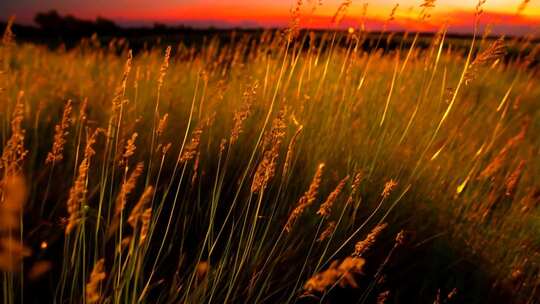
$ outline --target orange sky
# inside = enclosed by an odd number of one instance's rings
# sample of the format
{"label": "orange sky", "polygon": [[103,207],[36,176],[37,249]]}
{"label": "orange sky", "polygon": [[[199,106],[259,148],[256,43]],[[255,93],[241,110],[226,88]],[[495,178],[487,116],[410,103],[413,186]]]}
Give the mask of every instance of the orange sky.
{"label": "orange sky", "polygon": [[[0,18],[5,19],[8,15],[16,14],[20,22],[30,23],[35,12],[57,9],[61,14],[72,14],[79,17],[90,18],[101,16],[112,19],[122,24],[140,24],[158,22],[174,24],[184,24],[202,27],[212,26],[223,27],[241,26],[248,27],[267,27],[286,26],[290,19],[290,11],[296,0],[124,0],[1,0],[0,5]],[[396,15],[396,19],[389,24],[390,29],[405,29],[433,30],[447,21],[451,29],[458,32],[469,32],[472,27],[472,13],[477,2],[462,0],[437,0],[431,12],[431,18],[426,22],[418,22],[421,0],[389,0],[365,1],[353,0],[340,27],[358,26],[361,19],[364,3],[368,3],[367,15],[364,19],[367,29],[379,30],[395,4],[400,3]],[[482,18],[482,23],[492,23],[494,31],[524,34],[540,31],[540,0],[530,0],[526,8],[518,15],[517,11],[522,0],[488,0],[484,6],[485,13]],[[319,28],[332,27],[332,17],[343,0],[303,0],[301,23],[305,27]]]}

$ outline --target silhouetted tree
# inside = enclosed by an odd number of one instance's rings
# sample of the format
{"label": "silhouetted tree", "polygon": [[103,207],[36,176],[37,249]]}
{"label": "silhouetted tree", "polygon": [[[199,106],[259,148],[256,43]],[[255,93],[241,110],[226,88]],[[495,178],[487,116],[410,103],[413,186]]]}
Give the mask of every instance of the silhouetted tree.
{"label": "silhouetted tree", "polygon": [[63,24],[63,20],[61,16],[55,10],[51,10],[51,11],[43,13],[37,13],[35,17],[34,18],[35,23],[39,25],[39,27],[45,30],[52,30],[50,31],[59,30]]}
{"label": "silhouetted tree", "polygon": [[48,12],[36,14],[34,20],[42,30],[60,35],[81,36],[86,36],[95,33],[102,35],[108,35],[113,34],[120,29],[113,21],[100,17],[99,17],[94,21],[85,20],[77,18],[71,15],[61,16],[55,9]]}

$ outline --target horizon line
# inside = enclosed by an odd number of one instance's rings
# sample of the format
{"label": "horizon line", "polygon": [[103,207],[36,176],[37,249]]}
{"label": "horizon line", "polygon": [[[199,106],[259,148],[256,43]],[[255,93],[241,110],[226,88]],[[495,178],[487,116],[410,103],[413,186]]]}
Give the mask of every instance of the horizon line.
{"label": "horizon line", "polygon": [[[474,25],[473,12],[466,10],[455,9],[444,14],[444,20],[438,20],[433,17],[427,20],[422,20],[404,15],[397,15],[392,21],[376,16],[369,16],[361,17],[349,15],[345,16],[339,24],[331,23],[332,16],[323,14],[314,14],[310,16],[303,16],[300,25],[300,29],[313,30],[346,30],[350,28],[358,29],[362,28],[367,31],[379,31],[386,27],[390,32],[411,31],[425,33],[432,33],[437,31],[442,27],[446,25],[449,33],[463,34],[472,33]],[[237,17],[233,18],[209,16],[205,18],[200,16],[183,18],[166,17],[162,18],[148,18],[121,16],[108,16],[97,14],[91,16],[77,15],[68,13],[64,14],[54,9],[52,9],[41,13],[47,13],[55,11],[62,17],[73,17],[79,20],[88,21],[94,21],[100,18],[107,19],[124,28],[150,27],[160,25],[198,29],[282,29],[288,27],[291,19],[290,15],[266,15],[262,17]],[[540,16],[524,15],[513,13],[504,13],[493,11],[484,11],[480,19],[478,32],[482,31],[489,26],[492,33],[498,35],[509,34],[513,35],[540,34]],[[28,16],[19,19],[16,15],[15,23],[28,26],[39,26],[34,20],[35,14],[30,21]],[[6,22],[10,17],[4,17]]]}

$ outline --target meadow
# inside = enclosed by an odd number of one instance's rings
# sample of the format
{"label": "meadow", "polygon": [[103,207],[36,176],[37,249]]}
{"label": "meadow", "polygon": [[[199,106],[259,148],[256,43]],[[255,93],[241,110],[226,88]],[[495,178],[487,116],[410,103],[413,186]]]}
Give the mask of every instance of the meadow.
{"label": "meadow", "polygon": [[[464,46],[448,41],[444,27],[420,48],[417,34],[400,35],[380,34],[375,46],[362,48],[368,33],[360,31],[291,34],[270,30],[259,36],[233,34],[227,43],[209,36],[201,46],[148,47],[133,54],[127,41],[118,38],[103,46],[95,36],[68,50],[14,41],[8,25],[0,47],[0,241],[0,263],[3,303],[319,303],[536,303],[540,297],[540,184],[540,80],[538,68],[539,44],[528,38],[492,37],[479,33]],[[391,42],[398,46],[390,50],[381,46]]]}

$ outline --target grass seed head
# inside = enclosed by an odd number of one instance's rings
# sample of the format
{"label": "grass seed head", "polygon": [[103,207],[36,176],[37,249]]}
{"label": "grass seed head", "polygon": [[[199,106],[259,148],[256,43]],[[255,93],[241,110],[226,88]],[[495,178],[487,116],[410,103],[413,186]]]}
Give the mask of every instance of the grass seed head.
{"label": "grass seed head", "polygon": [[384,188],[381,195],[383,198],[387,198],[391,193],[393,189],[397,186],[397,182],[395,180],[391,179],[389,181],[385,183]]}
{"label": "grass seed head", "polygon": [[27,196],[27,187],[24,178],[20,175],[9,175],[0,180],[0,270],[10,272],[16,272],[22,267],[22,259],[31,254],[30,250],[20,241],[19,236],[22,212]]}
{"label": "grass seed head", "polygon": [[160,137],[162,136],[166,128],[168,120],[168,112],[162,116],[158,123],[158,126],[156,132],[157,136]]}
{"label": "grass seed head", "polygon": [[335,221],[333,221],[329,223],[328,224],[324,231],[322,232],[317,240],[319,242],[321,242],[325,240],[331,235],[334,233],[336,226],[336,225]]}
{"label": "grass seed head", "polygon": [[24,147],[25,131],[22,126],[22,123],[24,119],[24,104],[23,102],[24,92],[20,91],[12,114],[11,123],[11,136],[4,146],[0,160],[0,169],[4,176],[15,175],[21,171],[22,162],[26,157],[28,150]]}
{"label": "grass seed head", "polygon": [[355,246],[355,250],[353,254],[353,256],[361,256],[367,252],[374,244],[376,240],[383,230],[387,227],[387,223],[381,223],[383,224],[379,224],[374,228],[372,230],[366,237],[364,240],[357,242]]}
{"label": "grass seed head", "polygon": [[182,163],[188,162],[196,156],[200,144],[201,136],[203,131],[201,127],[197,127],[192,133],[192,137],[191,140],[186,146],[180,157],[179,162]]}
{"label": "grass seed head", "polygon": [[266,135],[263,144],[264,151],[262,160],[258,165],[252,182],[251,191],[253,193],[257,193],[265,189],[270,181],[275,175],[277,161],[279,154],[280,145],[285,135],[285,130],[286,126],[284,122],[284,117],[287,110],[282,110],[274,120],[273,122],[271,131]]}
{"label": "grass seed head", "polygon": [[320,185],[322,178],[323,170],[325,166],[324,163],[320,163],[308,189],[304,194],[298,201],[297,205],[291,213],[284,228],[288,232],[290,232],[294,223],[300,216],[304,211],[307,208],[313,203],[317,196]]}
{"label": "grass seed head", "polygon": [[317,212],[318,215],[325,217],[330,215],[331,211],[331,209],[333,205],[339,196],[345,186],[345,185],[349,178],[349,174],[346,177],[342,179],[336,187],[330,194],[327,198],[325,202],[322,204]]}
{"label": "grass seed head", "polygon": [[365,263],[365,259],[358,257],[347,257],[338,265],[337,261],[334,261],[327,270],[316,274],[307,280],[303,287],[306,292],[311,293],[317,292],[318,293],[323,293],[330,287],[337,284],[342,287],[346,287],[359,288],[354,276],[362,273]]}
{"label": "grass seed head", "polygon": [[239,136],[243,131],[243,127],[244,121],[248,118],[252,111],[252,107],[255,97],[257,93],[258,86],[258,82],[255,81],[254,83],[246,88],[243,94],[243,104],[241,108],[237,111],[234,114],[233,122],[233,126],[230,137],[230,143],[233,144],[238,140]]}
{"label": "grass seed head", "polygon": [[14,16],[10,16],[6,25],[6,27],[3,34],[2,41],[2,45],[8,45],[12,44],[14,39],[14,35],[12,31],[12,27],[15,20],[15,18]]}
{"label": "grass seed head", "polygon": [[139,176],[143,173],[144,167],[144,163],[139,162],[128,178],[124,181],[122,185],[116,201],[115,210],[115,215],[119,215],[124,209],[127,202],[127,198],[131,192],[135,189]]}
{"label": "grass seed head", "polygon": [[154,189],[152,186],[148,186],[143,193],[135,206],[132,210],[128,218],[128,222],[134,230],[136,228],[139,221],[141,221],[144,211],[146,207],[150,202],[152,198],[154,193]]}
{"label": "grass seed head", "polygon": [[88,135],[84,152],[84,157],[78,168],[78,173],[75,181],[70,190],[67,203],[68,219],[65,234],[69,234],[76,226],[80,218],[80,209],[83,203],[86,198],[88,173],[90,168],[90,161],[95,152],[93,148],[99,133],[104,131],[101,129],[96,129],[89,137]]}
{"label": "grass seed head", "polygon": [[103,258],[98,260],[94,266],[90,275],[90,277],[86,286],[86,303],[96,303],[101,302],[102,298],[100,290],[100,285],[102,281],[106,279],[105,266],[105,262]]}
{"label": "grass seed head", "polygon": [[142,214],[141,219],[141,228],[139,242],[142,245],[146,241],[148,234],[150,226],[150,223],[152,215],[152,208],[146,208]]}
{"label": "grass seed head", "polygon": [[137,137],[138,137],[138,133],[134,132],[131,137],[131,138],[127,140],[126,146],[125,146],[123,155],[122,156],[122,164],[123,164],[127,165],[129,158],[135,154],[136,148],[135,142]]}
{"label": "grass seed head", "polygon": [[68,130],[71,122],[72,105],[72,101],[69,99],[64,108],[61,122],[55,126],[55,132],[53,145],[51,150],[48,154],[46,160],[46,164],[56,163],[62,160],[64,156],[63,155],[64,148],[66,141],[65,137],[69,134]]}

